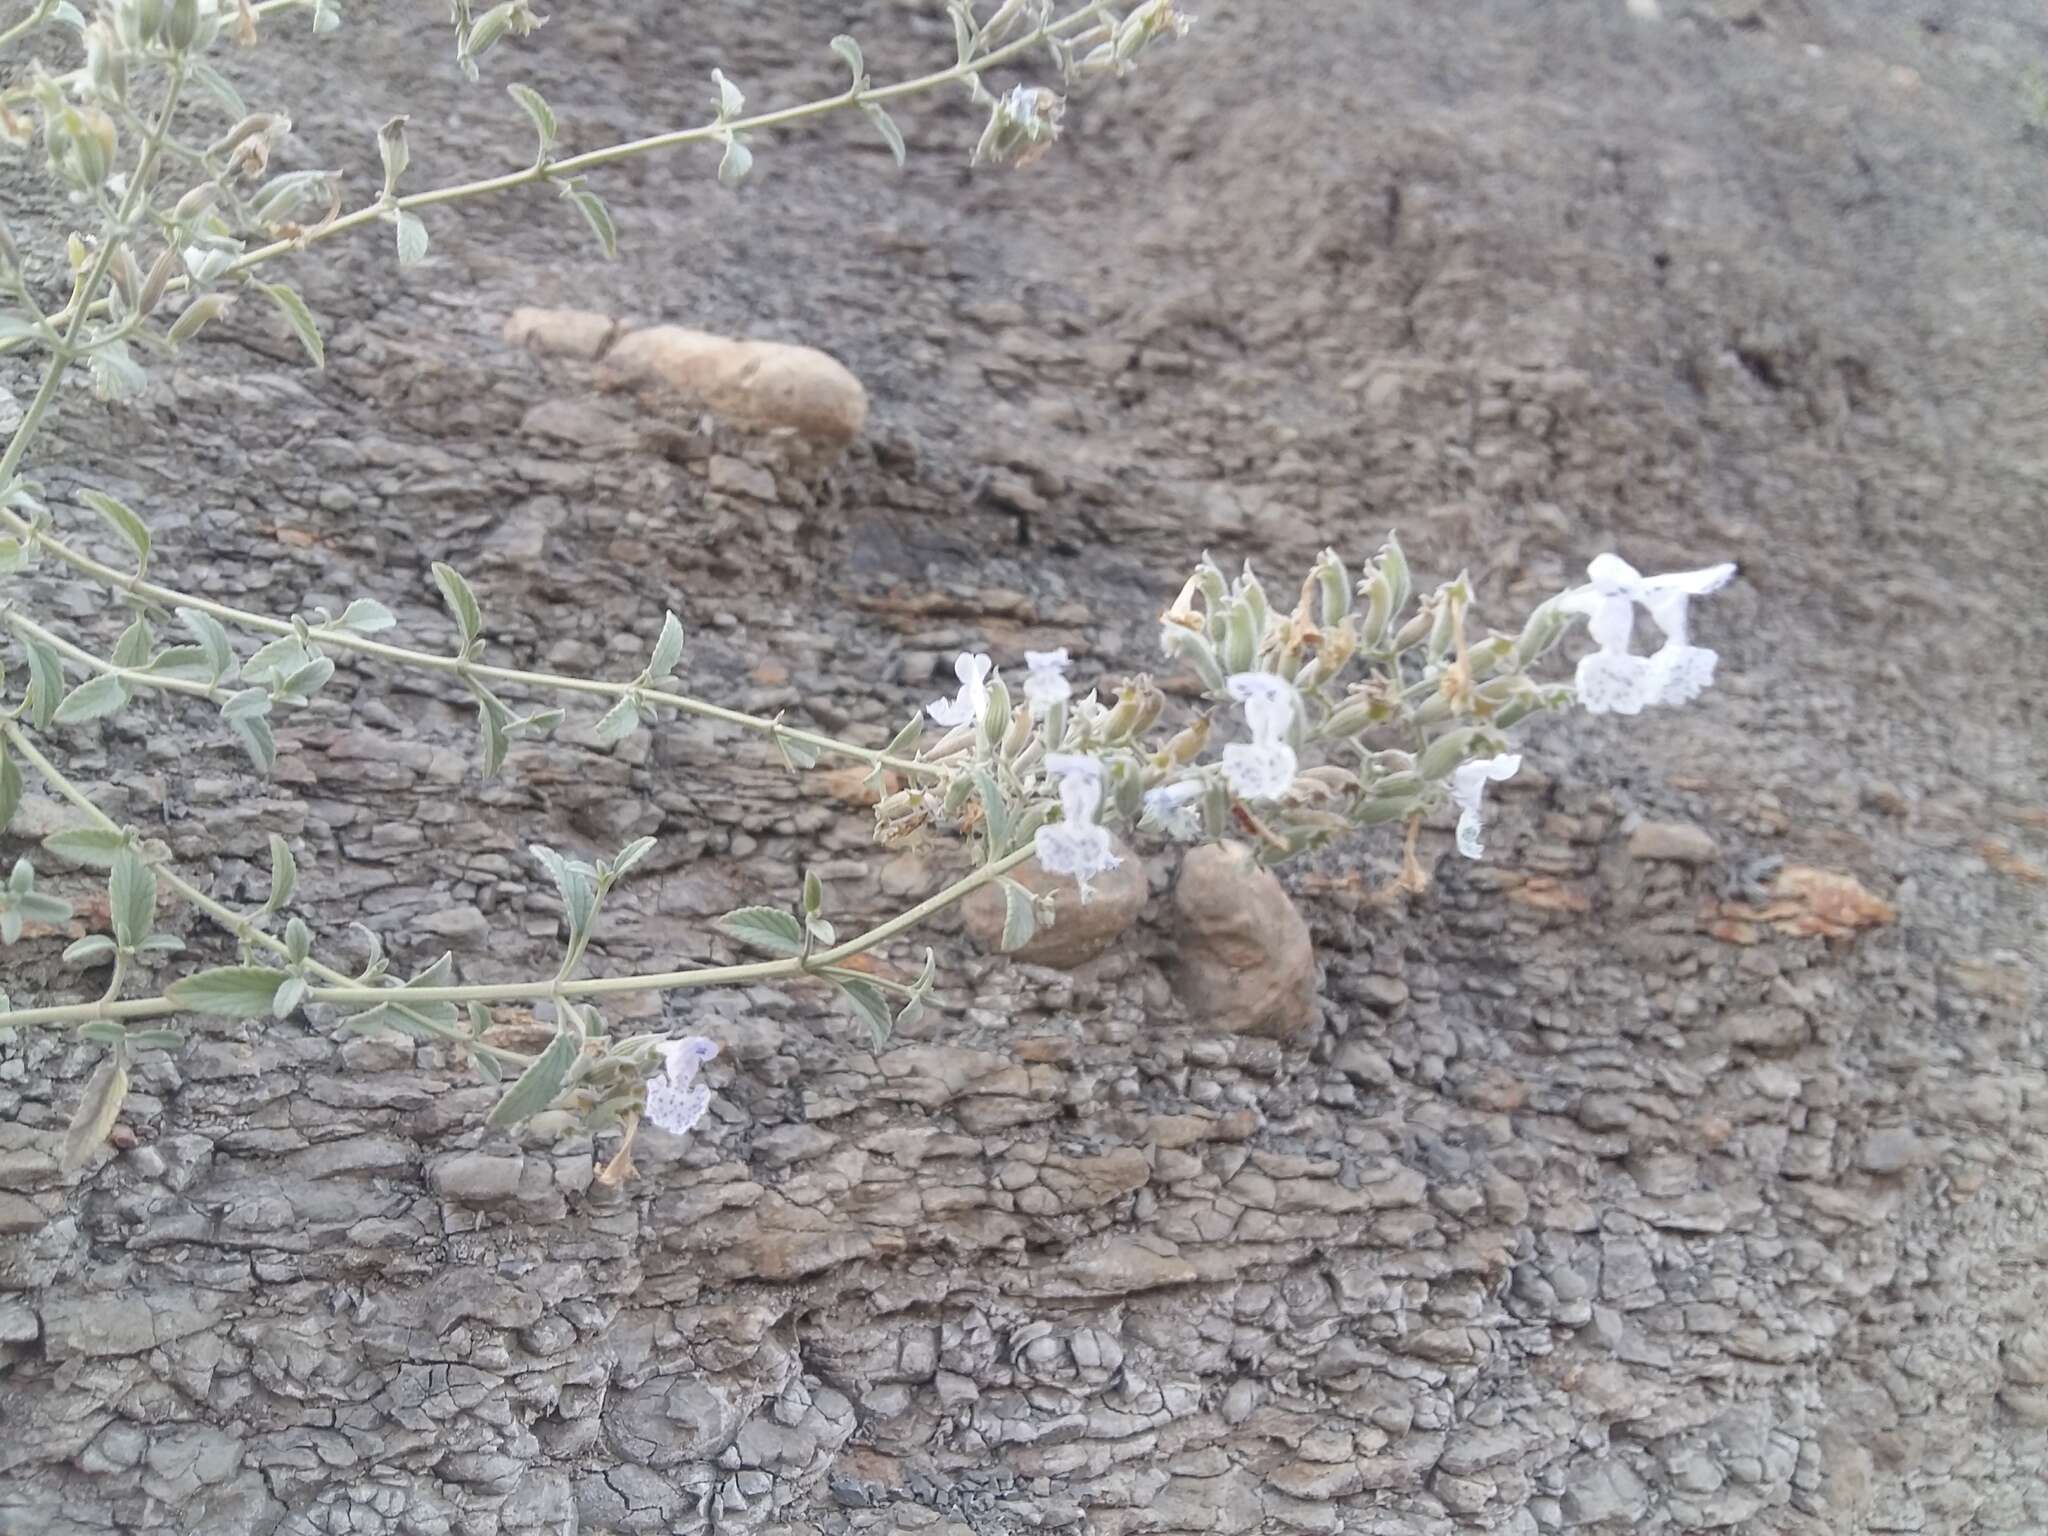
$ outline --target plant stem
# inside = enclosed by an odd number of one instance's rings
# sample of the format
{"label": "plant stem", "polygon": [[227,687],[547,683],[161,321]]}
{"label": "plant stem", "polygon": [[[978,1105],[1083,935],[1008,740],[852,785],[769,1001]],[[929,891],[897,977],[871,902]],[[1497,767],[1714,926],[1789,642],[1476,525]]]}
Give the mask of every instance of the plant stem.
{"label": "plant stem", "polygon": [[[891,85],[852,91],[791,107],[636,139],[494,177],[460,183],[365,206],[298,235],[270,242],[245,253],[224,271],[234,276],[275,258],[391,216],[393,210],[413,210],[490,195],[528,185],[564,179],[650,153],[720,139],[727,135],[782,127],[849,108],[907,98],[949,85],[1026,53],[1047,40],[1071,33],[1100,16],[1110,0],[1089,0],[1074,11],[968,62]],[[188,281],[182,276],[172,278],[165,292],[182,292]],[[0,356],[26,343],[0,343]]]}
{"label": "plant stem", "polygon": [[[307,1001],[369,1007],[378,1004],[485,1003],[603,995],[646,990],[669,990],[806,976],[875,948],[1031,858],[1034,850],[1029,844],[993,864],[987,864],[899,915],[805,961],[796,958],[618,977],[411,988],[361,986],[342,973],[309,959],[304,969],[331,984],[308,990]],[[112,1003],[64,1005],[16,1011],[0,1016],[8,1026],[83,1022],[95,1018],[146,1018],[191,1011],[160,996]],[[247,943],[281,955],[286,946],[166,867],[157,867],[162,884]],[[0,734],[63,796],[105,831],[123,830],[53,765],[15,721],[0,722]],[[525,1062],[517,1053],[499,1052],[500,1057]]]}
{"label": "plant stem", "polygon": [[[931,763],[897,756],[678,693],[617,682],[495,666],[389,644],[329,625],[311,630],[317,643],[417,669],[548,691],[576,693],[615,700],[636,692],[643,701],[917,777],[940,778],[946,770]],[[244,629],[285,637],[297,633],[292,623],[140,579],[74,549],[46,529],[39,529],[10,509],[0,505],[0,528],[41,546],[56,559],[118,593],[143,598],[170,608],[188,607]],[[137,685],[212,696],[204,686],[138,674],[131,678]],[[94,660],[73,646],[66,651],[84,662]]]}
{"label": "plant stem", "polygon": [[121,667],[66,639],[16,611],[0,609],[0,620],[20,634],[39,639],[63,655],[82,664],[97,673],[116,676],[131,687],[178,693],[218,701],[224,693],[219,687],[192,680],[151,674],[135,669]]}

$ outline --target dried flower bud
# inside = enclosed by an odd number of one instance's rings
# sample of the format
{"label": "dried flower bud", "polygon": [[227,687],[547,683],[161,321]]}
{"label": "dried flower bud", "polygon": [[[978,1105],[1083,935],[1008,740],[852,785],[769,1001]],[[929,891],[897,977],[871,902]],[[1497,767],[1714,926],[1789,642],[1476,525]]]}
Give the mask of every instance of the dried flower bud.
{"label": "dried flower bud", "polygon": [[185,307],[167,333],[167,341],[174,347],[190,339],[206,325],[226,312],[231,302],[228,296],[216,292],[200,296]]}
{"label": "dried flower bud", "polygon": [[176,251],[167,246],[149,270],[140,287],[135,304],[136,313],[145,317],[154,311],[165,291],[171,275],[177,270],[179,263]]}
{"label": "dried flower bud", "polygon": [[215,183],[207,182],[194,187],[182,196],[174,206],[172,215],[174,222],[184,224],[196,219],[210,207],[218,197],[219,189]]}
{"label": "dried flower bud", "polygon": [[1063,99],[1048,89],[1019,86],[993,102],[990,119],[972,157],[971,163],[1011,164],[1022,168],[1043,155],[1058,138],[1064,107]]}

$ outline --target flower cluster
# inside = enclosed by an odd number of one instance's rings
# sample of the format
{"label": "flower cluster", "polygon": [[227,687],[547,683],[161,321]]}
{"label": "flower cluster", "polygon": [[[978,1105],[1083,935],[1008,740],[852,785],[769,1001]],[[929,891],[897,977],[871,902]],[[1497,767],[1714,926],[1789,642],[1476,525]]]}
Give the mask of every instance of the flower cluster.
{"label": "flower cluster", "polygon": [[[1045,872],[1073,879],[1084,901],[1092,881],[1118,863],[1109,825],[1118,820],[1178,842],[1244,837],[1271,863],[1364,827],[1398,820],[1412,825],[1442,806],[1456,810],[1456,849],[1470,859],[1483,855],[1485,787],[1512,778],[1522,765],[1505,732],[1530,715],[1580,700],[1592,712],[1626,712],[1692,700],[1712,681],[1715,653],[1689,643],[1687,602],[1727,584],[1733,566],[1646,578],[1612,554],[1592,561],[1588,583],[1540,604],[1518,634],[1469,634],[1473,594],[1463,575],[1418,599],[1400,546],[1391,538],[1356,582],[1333,552],[1323,554],[1290,611],[1276,607],[1249,568],[1233,582],[1206,559],[1160,619],[1164,651],[1194,670],[1205,702],[1168,740],[1147,739],[1164,701],[1147,677],[1125,683],[1112,706],[1072,685],[1068,651],[1027,652],[1022,704],[1014,709],[989,655],[971,652],[957,658],[958,694],[929,704],[926,714],[949,732],[925,757],[943,776],[885,798],[880,814],[885,841],[934,824],[980,829],[991,863],[1028,846]],[[1582,615],[1598,648],[1577,665],[1577,690],[1539,683],[1530,673]],[[1646,608],[1666,642],[1646,657],[1628,650],[1635,607]],[[1235,734],[1211,754],[1211,738]]]}

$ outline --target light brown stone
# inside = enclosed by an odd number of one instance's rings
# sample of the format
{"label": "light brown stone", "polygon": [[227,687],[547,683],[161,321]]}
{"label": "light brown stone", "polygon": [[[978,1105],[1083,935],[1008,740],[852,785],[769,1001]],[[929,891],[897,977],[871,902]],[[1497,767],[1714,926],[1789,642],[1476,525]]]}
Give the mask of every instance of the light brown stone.
{"label": "light brown stone", "polygon": [[1227,843],[1195,847],[1184,860],[1175,888],[1181,951],[1174,985],[1184,1004],[1202,1021],[1231,1033],[1289,1039],[1309,1028],[1318,1017],[1317,974],[1309,928],[1274,875],[1256,864],[1245,846]]}
{"label": "light brown stone", "polygon": [[[1011,958],[1027,963],[1069,970],[1101,956],[1137,920],[1149,892],[1143,865],[1126,845],[1112,838],[1119,861],[1117,867],[1091,881],[1089,899],[1083,902],[1072,879],[1046,873],[1034,858],[1019,866],[1010,876],[1036,895],[1053,895],[1054,922],[1040,925],[1029,942],[1010,953]],[[998,952],[1006,914],[1006,899],[999,883],[979,887],[960,903],[967,932],[988,952]]]}
{"label": "light brown stone", "polygon": [[601,356],[618,329],[618,322],[608,315],[580,309],[558,309],[523,306],[514,310],[502,327],[505,341],[538,354],[566,356],[591,361]]}
{"label": "light brown stone", "polygon": [[660,385],[735,423],[762,427],[785,427],[822,442],[845,443],[857,437],[865,424],[869,397],[858,379],[841,363],[817,349],[775,342],[739,340],[679,326],[661,325],[630,332],[617,340],[605,357],[600,381],[615,389]]}

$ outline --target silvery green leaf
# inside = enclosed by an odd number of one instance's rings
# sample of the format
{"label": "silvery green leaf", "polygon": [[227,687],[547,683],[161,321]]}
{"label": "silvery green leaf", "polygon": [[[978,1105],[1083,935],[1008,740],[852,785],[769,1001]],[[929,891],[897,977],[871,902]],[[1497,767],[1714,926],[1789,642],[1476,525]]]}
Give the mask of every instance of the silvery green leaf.
{"label": "silvery green leaf", "polygon": [[324,369],[324,344],[311,311],[297,291],[284,283],[257,283],[256,285],[282,314],[316,369]]}
{"label": "silvery green leaf", "polygon": [[1037,923],[1035,901],[1030,891],[1017,882],[1005,878],[1001,883],[1005,900],[1005,919],[999,942],[1000,947],[1004,952],[1014,951],[1029,943],[1036,931]]}
{"label": "silvery green leaf", "polygon": [[879,1050],[886,1046],[892,1034],[894,1025],[886,995],[869,980],[850,978],[835,978],[834,985],[855,1011],[869,1025],[874,1049]]}
{"label": "silvery green leaf", "polygon": [[400,115],[390,118],[380,129],[378,135],[379,151],[384,173],[384,196],[389,197],[394,195],[400,178],[409,164],[409,147],[406,135],[407,116]]}
{"label": "silvery green leaf", "polygon": [[0,537],[0,575],[9,575],[26,568],[32,558],[29,547],[19,539],[12,536]]}
{"label": "silvery green leaf", "polygon": [[493,1018],[490,1008],[482,1002],[470,1002],[463,1007],[468,1019],[468,1030],[471,1038],[480,1038],[492,1026]]}
{"label": "silvery green leaf", "polygon": [[176,1030],[165,1027],[130,1031],[127,1037],[127,1043],[131,1051],[158,1049],[173,1051],[181,1049],[186,1042],[187,1036]]}
{"label": "silvery green leaf", "polygon": [[480,607],[466,579],[451,566],[441,562],[434,562],[432,573],[446,605],[456,621],[466,648],[481,636],[481,616]]}
{"label": "silvery green leaf", "polygon": [[808,916],[817,916],[823,910],[825,891],[821,880],[814,871],[806,870],[803,878],[802,893],[802,905],[804,913]]}
{"label": "silvery green leaf", "polygon": [[350,930],[361,935],[369,957],[363,973],[363,979],[367,981],[381,974],[386,964],[382,940],[376,932],[360,922],[350,921]]}
{"label": "silvery green leaf", "polygon": [[487,691],[478,690],[479,736],[482,776],[488,779],[495,776],[501,771],[509,751],[509,713],[498,699]]}
{"label": "silvery green leaf", "polygon": [[393,628],[396,623],[395,617],[386,606],[375,600],[360,598],[351,601],[335,623],[335,627],[360,635],[371,635]]}
{"label": "silvery green leaf", "polygon": [[776,908],[758,906],[738,909],[718,919],[715,925],[738,942],[779,957],[795,957],[803,953],[804,931],[794,915]]}
{"label": "silvery green leaf", "polygon": [[503,1067],[497,1057],[488,1050],[472,1048],[470,1052],[470,1060],[480,1076],[490,1083],[495,1084],[501,1083],[503,1078]]}
{"label": "silvery green leaf", "polygon": [[77,940],[63,951],[62,960],[67,964],[87,966],[111,962],[117,949],[113,938],[103,934],[93,934]]}
{"label": "silvery green leaf", "polygon": [[369,1009],[343,1019],[338,1027],[348,1032],[369,1035],[389,1031],[415,1039],[439,1041],[446,1038],[445,1033],[390,1005],[378,1004]]}
{"label": "silvery green leaf", "polygon": [[[796,771],[808,769],[815,765],[819,757],[818,751],[808,743],[789,736],[782,730],[777,730],[772,738],[779,754],[786,766]],[[777,719],[778,725],[781,718],[778,714]]]}
{"label": "silvery green leaf", "polygon": [[78,1026],[77,1035],[98,1044],[112,1046],[126,1044],[127,1031],[124,1025],[117,1021],[109,1019],[99,1019]]}
{"label": "silvery green leaf", "polygon": [[829,949],[836,944],[836,929],[832,923],[820,916],[808,916],[804,921],[806,933],[812,944],[821,949]]}
{"label": "silvery green leaf", "polygon": [[152,544],[150,531],[139,516],[118,499],[94,490],[80,491],[80,499],[100,515],[113,530],[126,542],[138,559],[138,573],[146,570],[150,556]]}
{"label": "silvery green leaf", "polygon": [[557,140],[558,124],[553,110],[539,92],[525,85],[516,83],[507,86],[508,92],[530,119],[536,132],[539,146],[539,158],[545,160],[551,153]]}
{"label": "silvery green leaf", "polygon": [[11,946],[21,939],[24,929],[24,917],[18,899],[0,901],[0,944]]}
{"label": "silvery green leaf", "polygon": [[213,660],[202,647],[195,645],[180,645],[167,648],[148,659],[146,666],[141,669],[150,676],[211,683],[214,679]]}
{"label": "silvery green leaf", "polygon": [[118,1052],[102,1063],[88,1082],[79,1104],[66,1129],[59,1161],[60,1170],[67,1173],[82,1167],[106,1140],[117,1119],[128,1089],[128,1077],[124,1060]]}
{"label": "silvery green leaf", "polygon": [[919,975],[912,984],[912,993],[920,998],[929,992],[935,980],[937,964],[935,950],[928,946]]}
{"label": "silvery green leaf", "polygon": [[55,856],[86,867],[111,870],[119,853],[128,846],[127,836],[120,831],[89,827],[62,829],[42,839],[41,846]]}
{"label": "silvery green leaf", "polygon": [[22,643],[27,655],[30,677],[27,702],[31,721],[40,730],[51,723],[65,690],[61,661],[55,649],[38,637],[22,636]]}
{"label": "silvery green leaf", "polygon": [[271,1004],[271,1016],[275,1019],[282,1020],[288,1017],[302,1002],[308,989],[308,984],[304,976],[294,975],[286,978],[278,988]]}
{"label": "silvery green leaf", "polygon": [[668,611],[654,648],[652,661],[649,669],[651,679],[658,682],[671,675],[679,662],[684,644],[684,633],[679,619],[672,611]]}
{"label": "silvery green leaf", "polygon": [[581,179],[571,179],[562,183],[561,195],[575,205],[599,240],[608,260],[617,256],[617,237],[616,226],[607,206],[599,196],[590,190]]}
{"label": "silvery green leaf", "polygon": [[953,4],[948,7],[955,30],[957,54],[956,65],[966,65],[975,53],[976,38],[971,16],[958,4]]}
{"label": "silvery green leaf", "polygon": [[18,767],[12,760],[6,749],[4,742],[0,742],[0,832],[4,832],[24,797],[24,782]]}
{"label": "silvery green leaf", "polygon": [[327,0],[315,0],[313,16],[313,31],[316,36],[329,35],[340,27],[341,21],[338,9]]}
{"label": "silvery green leaf", "polygon": [[270,873],[270,889],[262,914],[269,915],[283,909],[289,902],[296,889],[298,874],[295,856],[285,839],[273,832],[269,837]]}
{"label": "silvery green leaf", "polygon": [[852,79],[852,89],[858,91],[866,87],[867,78],[862,51],[856,40],[849,35],[841,34],[832,39],[830,45],[833,52],[848,66]]}
{"label": "silvery green leaf", "polygon": [[1010,832],[1008,808],[992,773],[985,766],[973,770],[973,779],[983,812],[985,831],[985,849],[987,858],[991,863],[1008,851]]}
{"label": "silvery green leaf", "polygon": [[[287,635],[267,642],[252,655],[242,668],[244,680],[250,683],[273,684],[305,667],[313,660],[315,654],[297,635]],[[252,690],[260,694],[263,690]]]}
{"label": "silvery green leaf", "polygon": [[231,733],[235,735],[256,769],[266,776],[273,771],[276,759],[276,747],[274,734],[267,719],[259,714],[224,715]]}
{"label": "silvery green leaf", "polygon": [[736,188],[742,184],[751,170],[753,159],[751,151],[735,137],[728,137],[717,172],[717,178],[721,185],[729,189]]}
{"label": "silvery green leaf", "polygon": [[423,221],[412,213],[401,210],[395,215],[395,233],[397,254],[401,268],[409,268],[424,262],[429,244],[429,234]]}
{"label": "silvery green leaf", "polygon": [[146,665],[153,646],[153,635],[147,620],[138,615],[123,631],[118,640],[110,658],[115,666],[130,669],[138,669]]}
{"label": "silvery green leaf", "polygon": [[96,396],[103,401],[118,403],[140,394],[147,386],[147,375],[143,368],[133,361],[124,342],[110,339],[96,347],[89,356],[88,365]]}
{"label": "silvery green leaf", "polygon": [[284,933],[287,958],[293,966],[303,965],[310,951],[311,933],[307,924],[300,917],[294,916],[288,920]]}
{"label": "silvery green leaf", "polygon": [[712,76],[718,95],[718,116],[721,121],[738,116],[743,112],[745,103],[744,95],[719,69],[713,69]]}
{"label": "silvery green leaf", "polygon": [[580,1040],[576,1034],[562,1029],[548,1046],[522,1074],[493,1110],[487,1122],[491,1127],[502,1128],[522,1123],[547,1109],[562,1090],[580,1049]]}
{"label": "silvery green leaf", "polygon": [[119,711],[129,700],[128,690],[121,678],[112,674],[103,674],[87,681],[67,695],[55,711],[53,724],[78,724],[100,719]]}
{"label": "silvery green leaf", "polygon": [[908,1028],[920,1020],[925,1010],[925,1004],[921,997],[913,997],[906,1000],[898,1011],[896,1023],[899,1027]]}
{"label": "silvery green leaf", "polygon": [[211,681],[222,681],[235,671],[235,660],[225,627],[210,615],[196,609],[181,607],[176,610],[177,617],[194,636],[207,655],[212,672]]}
{"label": "silvery green leaf", "polygon": [[183,941],[173,935],[158,933],[153,933],[144,939],[138,947],[138,952],[150,954],[170,954],[182,951],[184,947]]}
{"label": "silvery green leaf", "polygon": [[638,727],[640,718],[637,704],[630,694],[619,699],[599,720],[593,728],[594,733],[601,742],[613,743],[630,736]]}
{"label": "silvery green leaf", "polygon": [[202,60],[190,59],[187,63],[188,76],[216,100],[229,120],[238,121],[251,115],[242,98],[230,83],[213,67]]}
{"label": "silvery green leaf", "polygon": [[253,966],[226,966],[199,972],[170,984],[165,995],[173,1004],[199,1013],[233,1019],[261,1018],[268,1015],[279,987],[288,979],[284,972]]}
{"label": "silvery green leaf", "polygon": [[907,162],[907,148],[903,134],[888,112],[878,104],[871,102],[863,102],[860,109],[880,135],[891,152],[897,166],[901,168]]}
{"label": "silvery green leaf", "polygon": [[153,927],[157,896],[157,878],[136,849],[131,846],[122,848],[115,857],[109,880],[109,905],[116,937],[122,947],[134,949],[146,939]]}
{"label": "silvery green leaf", "polygon": [[51,896],[38,892],[32,892],[15,897],[17,912],[26,919],[46,924],[55,924],[67,921],[73,916],[73,909],[70,903],[62,898]]}
{"label": "silvery green leaf", "polygon": [[222,703],[222,715],[230,721],[267,716],[272,703],[267,692],[261,688],[247,688],[232,695]]}
{"label": "silvery green leaf", "polygon": [[335,663],[326,656],[314,656],[311,660],[274,685],[277,696],[286,702],[307,703],[332,676],[335,670]]}
{"label": "silvery green leaf", "polygon": [[650,836],[643,836],[625,845],[610,863],[611,877],[614,882],[622,878],[639,863],[656,847],[656,840]]}
{"label": "silvery green leaf", "polygon": [[566,716],[561,708],[549,708],[512,720],[509,728],[513,735],[529,734],[544,735],[558,727]]}

